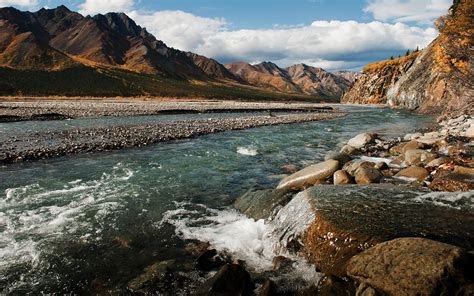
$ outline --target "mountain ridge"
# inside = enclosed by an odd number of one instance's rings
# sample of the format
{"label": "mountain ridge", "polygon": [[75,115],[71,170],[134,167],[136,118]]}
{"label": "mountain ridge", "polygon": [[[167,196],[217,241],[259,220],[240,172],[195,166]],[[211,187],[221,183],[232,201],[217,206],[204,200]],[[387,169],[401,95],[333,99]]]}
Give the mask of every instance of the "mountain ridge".
{"label": "mountain ridge", "polygon": [[[330,77],[324,81],[315,76],[307,75],[305,82],[294,82],[287,69],[280,68],[274,63],[266,62],[255,65],[246,64],[241,70],[229,68],[212,59],[201,55],[172,48],[156,38],[124,13],[109,13],[92,16],[83,16],[62,5],[52,9],[41,9],[35,12],[21,11],[12,7],[0,8],[0,67],[8,69],[27,71],[31,76],[38,71],[60,71],[82,66],[91,67],[100,72],[103,68],[129,71],[145,75],[153,75],[167,79],[174,79],[207,84],[217,83],[250,91],[261,91],[290,95],[296,95],[333,100],[338,98],[350,84],[346,79],[320,69],[321,76]],[[17,84],[8,80],[1,83],[9,84],[8,89],[12,90],[13,94],[21,92]],[[89,71],[67,71],[69,74],[79,72],[83,75]],[[142,95],[151,91],[143,89]],[[124,80],[123,85],[132,83]]]}

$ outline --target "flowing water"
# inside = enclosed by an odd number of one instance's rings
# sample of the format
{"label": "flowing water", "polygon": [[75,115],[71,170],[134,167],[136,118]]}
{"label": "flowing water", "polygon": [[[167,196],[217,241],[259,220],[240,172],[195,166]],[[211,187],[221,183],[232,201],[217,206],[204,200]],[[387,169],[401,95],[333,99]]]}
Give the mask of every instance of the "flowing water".
{"label": "flowing water", "polygon": [[[226,250],[237,258],[245,260],[252,270],[266,270],[271,268],[272,238],[265,234],[271,232],[263,221],[253,221],[232,210],[232,202],[251,188],[271,188],[277,184],[285,172],[282,167],[289,164],[303,167],[323,159],[324,154],[360,132],[373,131],[386,135],[395,136],[426,125],[432,121],[431,117],[421,116],[402,111],[379,108],[342,106],[350,113],[346,118],[308,123],[265,127],[207,135],[192,139],[157,144],[149,147],[103,153],[87,154],[33,162],[14,164],[0,167],[0,291],[17,293],[32,292],[88,292],[98,281],[110,291],[124,291],[127,282],[141,273],[146,266],[158,261],[187,257],[186,244],[193,239],[208,241],[218,250]],[[165,119],[161,116],[85,119],[67,121],[0,123],[0,137],[26,130],[150,122]],[[169,119],[183,119],[201,115],[174,115]],[[237,116],[227,114],[211,116]]]}

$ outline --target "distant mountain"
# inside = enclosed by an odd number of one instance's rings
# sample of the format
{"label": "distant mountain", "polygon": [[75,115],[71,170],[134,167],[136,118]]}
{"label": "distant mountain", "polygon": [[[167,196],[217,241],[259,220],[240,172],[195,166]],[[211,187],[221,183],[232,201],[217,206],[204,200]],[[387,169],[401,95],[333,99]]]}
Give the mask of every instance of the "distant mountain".
{"label": "distant mountain", "polygon": [[[93,91],[94,94],[127,95],[158,95],[169,94],[170,83],[163,83],[164,79],[177,80],[181,86],[188,84],[194,94],[215,97],[221,96],[221,91],[213,94],[212,85],[218,85],[227,89],[222,92],[237,97],[259,92],[262,97],[268,97],[268,92],[293,98],[322,99],[337,99],[351,84],[346,78],[315,68],[304,65],[298,65],[283,69],[272,63],[266,62],[256,65],[244,63],[233,63],[225,66],[214,60],[200,55],[171,48],[138,25],[124,13],[110,13],[85,17],[62,6],[53,9],[42,9],[36,12],[25,12],[9,7],[0,9],[0,67],[3,73],[10,73],[16,77],[0,77],[0,94],[26,94],[33,95],[42,93],[64,95],[71,94],[69,87],[64,85],[59,88],[51,84],[47,77],[55,77],[63,82],[102,81],[101,90]],[[182,87],[173,90],[170,95],[186,96],[190,91]],[[83,89],[90,89],[95,83],[90,83]],[[25,85],[24,77],[34,86]]]}
{"label": "distant mountain", "polygon": [[285,69],[280,68],[276,65],[270,62],[265,62],[255,65],[242,62],[226,64],[226,68],[235,75],[250,84],[268,89],[273,89],[278,91],[294,93],[303,93],[309,95],[313,95],[327,97],[339,97],[349,88],[352,82],[344,77],[344,75],[337,75],[329,72],[322,69],[302,64],[294,65]]}

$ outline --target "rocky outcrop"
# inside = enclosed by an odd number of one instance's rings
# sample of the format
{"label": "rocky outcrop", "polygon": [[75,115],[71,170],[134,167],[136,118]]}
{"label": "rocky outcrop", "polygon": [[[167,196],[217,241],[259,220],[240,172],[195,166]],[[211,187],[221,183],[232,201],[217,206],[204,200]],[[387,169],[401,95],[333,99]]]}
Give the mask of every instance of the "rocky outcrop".
{"label": "rocky outcrop", "polygon": [[419,53],[415,53],[410,56],[378,63],[367,66],[362,74],[356,79],[354,83],[344,95],[341,100],[342,103],[369,104],[383,104],[387,103],[387,93],[395,84],[408,70],[414,63]]}
{"label": "rocky outcrop", "polygon": [[439,20],[440,36],[431,43],[426,49],[402,58],[377,63],[366,66],[363,73],[342,99],[343,103],[378,104],[387,104],[394,107],[400,107],[417,111],[423,113],[440,114],[444,117],[453,117],[463,114],[474,114],[474,85],[472,81],[472,76],[474,72],[472,60],[473,56],[474,2],[467,0],[461,0],[456,2],[447,15]]}
{"label": "rocky outcrop", "polygon": [[429,238],[467,248],[469,250],[474,247],[474,218],[468,210],[460,210],[448,207],[443,207],[430,203],[419,203],[427,193],[422,191],[417,191],[403,186],[381,185],[364,186],[360,185],[347,185],[345,186],[315,186],[298,195],[290,203],[308,204],[303,208],[313,212],[313,215],[302,215],[315,218],[312,222],[301,221],[302,225],[307,225],[302,238],[302,249],[309,261],[313,263],[325,273],[344,277],[347,262],[353,256],[379,243],[396,238],[411,236]]}
{"label": "rocky outcrop", "polygon": [[474,257],[461,248],[455,246],[421,238],[401,238],[379,244],[358,255],[354,256],[349,262],[347,269],[347,274],[359,283],[373,288],[382,295],[467,295],[473,292],[474,274],[469,270],[474,263]]}

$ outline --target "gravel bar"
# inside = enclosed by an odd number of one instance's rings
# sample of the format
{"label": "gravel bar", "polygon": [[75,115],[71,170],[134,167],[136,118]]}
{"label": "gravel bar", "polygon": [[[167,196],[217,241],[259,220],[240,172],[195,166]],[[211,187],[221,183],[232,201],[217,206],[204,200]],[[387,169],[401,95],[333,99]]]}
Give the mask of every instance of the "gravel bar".
{"label": "gravel bar", "polygon": [[26,120],[52,120],[85,117],[124,116],[197,113],[234,112],[249,112],[264,111],[287,112],[323,112],[332,110],[333,108],[323,104],[303,103],[246,102],[228,101],[180,101],[146,102],[142,101],[138,102],[131,101],[127,102],[101,101],[79,101],[44,100],[40,101],[0,101],[0,122],[4,122]]}
{"label": "gravel bar", "polygon": [[189,120],[162,122],[151,124],[89,128],[79,128],[71,130],[47,130],[43,132],[34,132],[19,134],[9,138],[4,142],[0,144],[0,163],[4,164],[29,160],[37,160],[73,154],[116,150],[125,148],[146,146],[155,143],[195,137],[201,135],[231,130],[239,130],[262,126],[296,123],[331,119],[346,116],[343,112],[336,111],[329,113],[302,113],[273,116],[254,116],[239,118],[229,118],[198,120]]}

